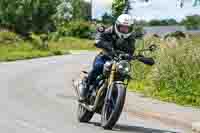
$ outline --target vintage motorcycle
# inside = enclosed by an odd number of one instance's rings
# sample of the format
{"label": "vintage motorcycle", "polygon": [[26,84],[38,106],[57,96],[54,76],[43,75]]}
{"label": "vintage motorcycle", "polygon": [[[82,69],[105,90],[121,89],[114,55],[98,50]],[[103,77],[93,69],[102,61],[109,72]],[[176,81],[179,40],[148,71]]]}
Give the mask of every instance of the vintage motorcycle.
{"label": "vintage motorcycle", "polygon": [[[148,65],[152,65],[155,63],[153,58],[145,57],[141,54],[141,53],[145,51],[149,51],[153,52],[156,48],[156,45],[151,45],[150,47],[146,49],[140,50],[139,54],[134,56],[130,56],[120,51],[116,51],[116,53],[114,57],[109,61],[105,63],[103,71],[103,74],[98,76],[96,80],[96,84],[92,87],[90,88],[88,93],[86,102],[82,103],[83,102],[78,102],[78,110],[77,114],[79,122],[89,122],[95,113],[97,113],[101,114],[101,126],[105,129],[112,129],[115,125],[118,120],[123,109],[124,104],[125,102],[126,92],[129,81],[132,79],[131,74],[131,61],[136,60]],[[87,76],[88,72],[84,71],[82,73],[82,78],[78,81],[74,82],[74,87],[79,97],[81,92],[86,85]]]}

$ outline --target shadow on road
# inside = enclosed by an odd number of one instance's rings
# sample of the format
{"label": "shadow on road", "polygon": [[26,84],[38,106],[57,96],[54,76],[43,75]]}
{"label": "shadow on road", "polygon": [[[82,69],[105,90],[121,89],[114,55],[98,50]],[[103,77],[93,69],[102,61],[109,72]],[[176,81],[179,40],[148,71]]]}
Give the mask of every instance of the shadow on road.
{"label": "shadow on road", "polygon": [[71,95],[57,94],[55,95],[59,98],[61,98],[67,100],[76,100],[79,99],[75,96]]}
{"label": "shadow on road", "polygon": [[[134,126],[126,125],[119,124],[115,126],[113,130],[113,131],[120,132],[129,132],[134,133],[132,132],[145,133],[178,133],[180,132],[175,132],[164,130],[155,129],[142,127],[136,126]],[[90,122],[90,124],[92,124],[96,126],[101,126],[100,123],[94,122]]]}
{"label": "shadow on road", "polygon": [[135,131],[133,132],[146,133],[177,133],[179,132],[174,132],[163,130],[148,128],[135,126],[125,125],[116,125],[114,129],[114,130],[119,131],[127,132],[131,132]]}

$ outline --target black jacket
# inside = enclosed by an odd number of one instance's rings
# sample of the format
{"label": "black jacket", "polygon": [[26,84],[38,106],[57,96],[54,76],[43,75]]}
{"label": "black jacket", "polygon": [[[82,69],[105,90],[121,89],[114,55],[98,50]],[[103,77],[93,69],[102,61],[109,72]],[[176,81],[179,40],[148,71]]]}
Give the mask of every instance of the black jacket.
{"label": "black jacket", "polygon": [[96,36],[96,41],[95,45],[97,48],[101,48],[102,49],[106,52],[108,53],[112,51],[112,49],[117,50],[119,50],[131,55],[134,54],[135,48],[135,39],[134,35],[132,35],[129,37],[125,39],[120,39],[115,32],[113,27],[114,26],[110,27],[101,32],[98,32]]}

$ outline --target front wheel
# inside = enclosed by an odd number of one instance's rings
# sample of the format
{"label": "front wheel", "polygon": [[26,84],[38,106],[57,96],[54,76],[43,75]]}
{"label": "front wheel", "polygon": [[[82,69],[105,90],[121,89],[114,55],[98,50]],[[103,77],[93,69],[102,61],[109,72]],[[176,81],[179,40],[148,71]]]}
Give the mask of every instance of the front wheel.
{"label": "front wheel", "polygon": [[125,89],[124,84],[113,84],[111,88],[108,90],[107,95],[105,99],[105,102],[102,110],[101,119],[101,124],[104,129],[112,129],[115,125],[119,118],[123,109],[124,104],[126,95],[126,87]]}

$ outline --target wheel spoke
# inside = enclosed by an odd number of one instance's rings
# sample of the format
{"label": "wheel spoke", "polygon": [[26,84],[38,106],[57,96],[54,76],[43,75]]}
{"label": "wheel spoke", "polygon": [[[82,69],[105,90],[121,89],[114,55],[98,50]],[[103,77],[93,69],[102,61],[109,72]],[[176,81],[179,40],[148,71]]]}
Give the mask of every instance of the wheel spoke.
{"label": "wheel spoke", "polygon": [[111,106],[113,110],[115,107],[115,102],[113,96],[111,99]]}
{"label": "wheel spoke", "polygon": [[112,112],[112,109],[110,105],[110,101],[108,101],[108,104],[106,106],[106,115],[105,113],[106,117],[106,121],[107,120],[109,119]]}
{"label": "wheel spoke", "polygon": [[111,99],[106,102],[106,107],[105,112],[106,120],[109,120],[110,117],[115,108],[115,102],[114,97],[115,96],[111,95]]}

